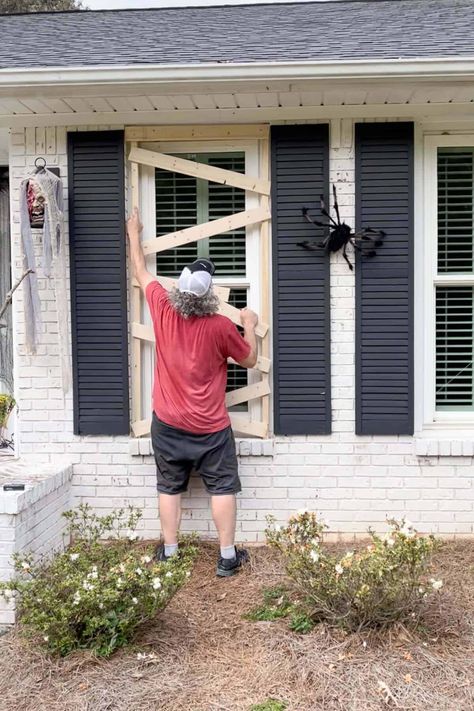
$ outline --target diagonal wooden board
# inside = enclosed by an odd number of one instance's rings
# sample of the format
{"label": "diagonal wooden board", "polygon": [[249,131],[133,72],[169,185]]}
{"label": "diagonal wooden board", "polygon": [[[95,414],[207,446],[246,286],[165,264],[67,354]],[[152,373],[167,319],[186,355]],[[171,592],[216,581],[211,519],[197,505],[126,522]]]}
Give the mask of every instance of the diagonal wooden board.
{"label": "diagonal wooden board", "polygon": [[264,221],[270,220],[271,216],[269,209],[258,208],[235,213],[231,215],[160,236],[151,240],[147,240],[142,243],[142,248],[145,255],[149,254],[162,252],[171,249],[193,242],[197,241]]}
{"label": "diagonal wooden board", "polygon": [[270,182],[232,171],[185,159],[156,152],[141,148],[133,147],[130,151],[128,158],[130,161],[202,179],[270,196]]}

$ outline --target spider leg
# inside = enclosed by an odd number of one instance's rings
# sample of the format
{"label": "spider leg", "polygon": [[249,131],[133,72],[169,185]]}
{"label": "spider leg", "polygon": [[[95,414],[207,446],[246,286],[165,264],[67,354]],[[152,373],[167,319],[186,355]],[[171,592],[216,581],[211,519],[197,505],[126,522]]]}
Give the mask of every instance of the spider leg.
{"label": "spider leg", "polygon": [[346,251],[347,247],[347,243],[345,243],[342,251],[343,255],[343,257],[347,263],[351,271],[353,270],[353,266],[350,261],[347,255]]}
{"label": "spider leg", "polygon": [[303,215],[306,220],[310,223],[313,224],[318,227],[330,227],[330,223],[324,223],[314,219],[308,214],[308,210],[307,208],[303,208]]}
{"label": "spider leg", "polygon": [[331,221],[334,226],[338,227],[339,225],[332,217],[329,213],[327,209],[322,194],[320,197],[321,213]]}
{"label": "spider leg", "polygon": [[349,238],[349,242],[354,248],[355,249],[361,252],[363,252],[363,250],[361,246],[354,240],[357,238]]}
{"label": "spider leg", "polygon": [[333,192],[334,204],[334,208],[337,218],[338,224],[341,224],[338,202],[337,203],[337,198],[336,187],[334,183],[333,185]]}
{"label": "spider leg", "polygon": [[303,247],[305,249],[312,251],[314,251],[319,248],[324,249],[326,248],[326,244],[323,242],[317,242],[303,241],[305,242],[301,242],[297,243],[297,246]]}

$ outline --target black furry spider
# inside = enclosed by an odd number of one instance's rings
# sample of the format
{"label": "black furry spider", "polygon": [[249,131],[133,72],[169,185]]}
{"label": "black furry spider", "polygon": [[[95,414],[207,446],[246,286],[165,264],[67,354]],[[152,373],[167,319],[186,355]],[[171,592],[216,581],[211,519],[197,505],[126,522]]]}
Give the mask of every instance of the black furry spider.
{"label": "black furry spider", "polygon": [[322,196],[320,197],[322,215],[328,218],[329,222],[325,223],[315,220],[309,216],[307,207],[302,208],[303,215],[307,221],[318,227],[324,227],[329,228],[329,233],[325,239],[321,242],[315,242],[305,241],[297,244],[309,250],[325,249],[327,253],[336,252],[342,249],[343,256],[351,271],[353,267],[347,255],[346,250],[349,243],[365,257],[373,257],[376,253],[376,248],[380,246],[385,236],[385,232],[381,230],[376,230],[369,227],[353,233],[351,227],[341,221],[340,217],[335,184],[333,186],[334,210],[337,218],[337,222],[331,217],[327,209]]}

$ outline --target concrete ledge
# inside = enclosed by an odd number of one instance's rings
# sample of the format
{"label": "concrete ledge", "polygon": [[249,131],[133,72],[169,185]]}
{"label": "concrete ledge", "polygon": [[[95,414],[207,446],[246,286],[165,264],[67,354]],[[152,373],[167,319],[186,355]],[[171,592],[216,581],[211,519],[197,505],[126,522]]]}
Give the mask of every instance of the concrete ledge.
{"label": "concrete ledge", "polygon": [[433,437],[427,438],[421,437],[414,440],[414,451],[417,456],[430,457],[446,456],[461,457],[474,457],[474,442],[472,439],[438,438]]}
{"label": "concrete ledge", "polygon": [[[268,439],[265,440],[236,438],[236,449],[238,457],[255,456],[259,456],[272,457],[274,453],[274,439]],[[153,455],[153,452],[150,438],[136,438],[129,441],[129,454],[132,456],[148,456]]]}

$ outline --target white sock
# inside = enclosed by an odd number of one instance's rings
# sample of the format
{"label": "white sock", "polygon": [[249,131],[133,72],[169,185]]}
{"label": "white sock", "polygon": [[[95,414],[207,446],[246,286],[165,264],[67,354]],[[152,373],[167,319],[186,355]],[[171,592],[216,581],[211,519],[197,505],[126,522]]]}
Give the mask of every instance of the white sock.
{"label": "white sock", "polygon": [[178,550],[178,543],[173,543],[175,544],[165,544],[164,547],[164,552],[167,557],[174,555]]}
{"label": "white sock", "polygon": [[221,558],[230,560],[236,557],[236,550],[234,545],[230,545],[232,546],[221,546],[220,549]]}

